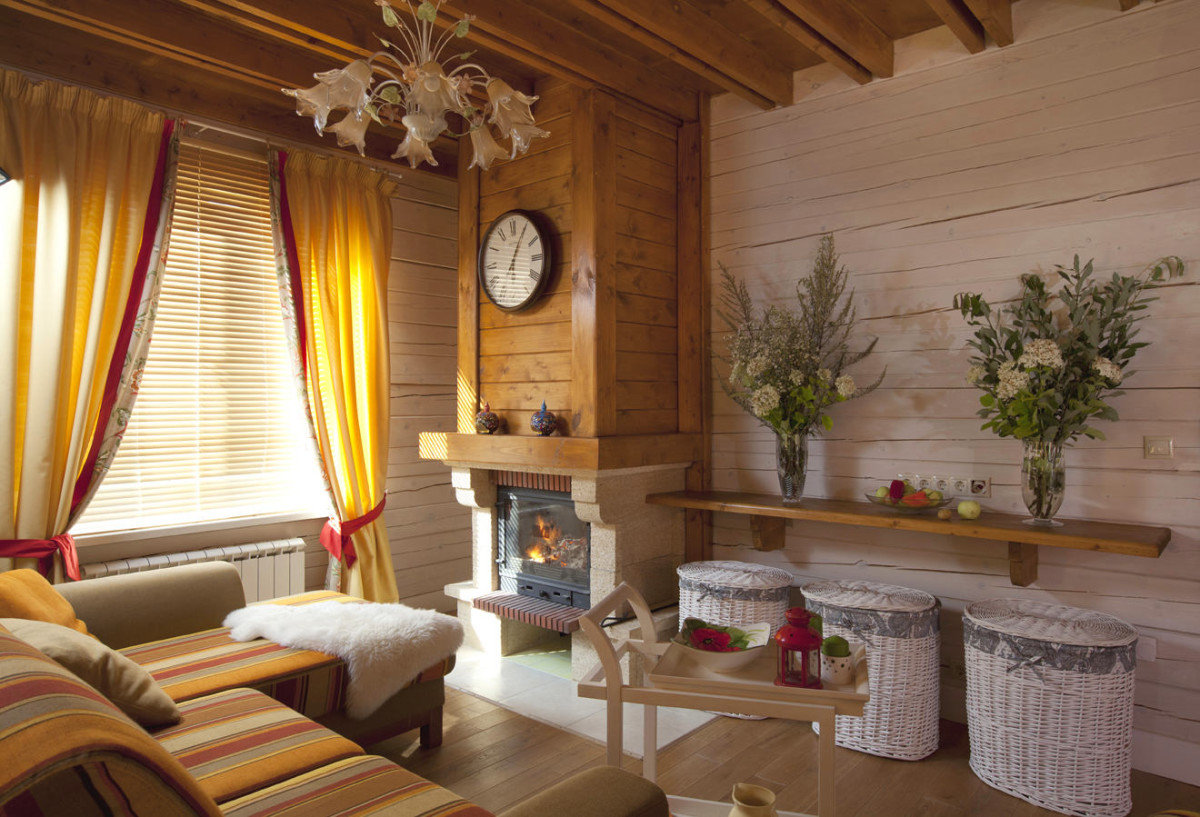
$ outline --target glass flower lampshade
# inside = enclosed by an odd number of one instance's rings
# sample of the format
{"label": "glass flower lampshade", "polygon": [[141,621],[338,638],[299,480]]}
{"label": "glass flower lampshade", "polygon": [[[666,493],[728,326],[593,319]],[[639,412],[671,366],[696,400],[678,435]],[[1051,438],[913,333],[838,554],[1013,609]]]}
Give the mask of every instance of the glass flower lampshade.
{"label": "glass flower lampshade", "polygon": [[481,124],[477,127],[473,127],[469,134],[474,153],[470,167],[477,166],[486,171],[495,160],[502,160],[509,157],[509,152],[496,142],[490,130]]}

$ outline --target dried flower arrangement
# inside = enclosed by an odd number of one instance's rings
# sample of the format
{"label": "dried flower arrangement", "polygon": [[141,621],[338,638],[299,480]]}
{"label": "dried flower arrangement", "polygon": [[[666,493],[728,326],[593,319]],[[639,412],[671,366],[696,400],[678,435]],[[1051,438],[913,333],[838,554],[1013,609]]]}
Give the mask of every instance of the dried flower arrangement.
{"label": "dried flower arrangement", "polygon": [[722,266],[723,293],[718,314],[733,332],[728,341],[729,376],[721,385],[734,401],[774,431],[778,439],[781,488],[786,501],[798,501],[803,485],[807,437],[832,429],[833,422],[827,410],[831,405],[872,392],[882,380],[882,374],[871,384],[860,388],[846,369],[871,354],[876,338],[859,351],[851,351],[850,342],[856,320],[852,290],[847,294],[848,270],[839,264],[832,235],[822,236],[812,272],[797,282],[795,308],[773,305],[757,310],[745,284]]}

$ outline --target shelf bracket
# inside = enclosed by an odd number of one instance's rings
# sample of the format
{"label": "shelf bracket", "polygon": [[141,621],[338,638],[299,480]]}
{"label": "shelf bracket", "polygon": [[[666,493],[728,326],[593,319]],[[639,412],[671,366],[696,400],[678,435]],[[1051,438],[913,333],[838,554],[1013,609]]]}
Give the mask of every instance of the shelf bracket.
{"label": "shelf bracket", "polygon": [[786,519],[781,517],[759,516],[750,516],[751,535],[754,548],[761,551],[771,551],[783,549],[785,542]]}
{"label": "shelf bracket", "polygon": [[1009,550],[1009,560],[1010,580],[1013,585],[1021,587],[1026,587],[1036,581],[1038,568],[1038,545],[1026,542],[1008,542]]}

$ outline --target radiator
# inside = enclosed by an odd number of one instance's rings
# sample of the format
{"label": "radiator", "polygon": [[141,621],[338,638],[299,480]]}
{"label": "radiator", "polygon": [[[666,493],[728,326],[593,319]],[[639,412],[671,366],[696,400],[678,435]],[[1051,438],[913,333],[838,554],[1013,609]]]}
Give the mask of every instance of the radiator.
{"label": "radiator", "polygon": [[145,571],[178,565],[227,560],[237,568],[241,576],[247,602],[261,601],[304,592],[304,541],[298,537],[280,540],[100,562],[81,566],[82,578],[91,578]]}

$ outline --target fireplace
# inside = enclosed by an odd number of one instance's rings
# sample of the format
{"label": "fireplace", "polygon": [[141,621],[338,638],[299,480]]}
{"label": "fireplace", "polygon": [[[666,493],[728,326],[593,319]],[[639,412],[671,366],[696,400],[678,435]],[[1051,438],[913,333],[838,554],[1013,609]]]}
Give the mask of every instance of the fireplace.
{"label": "fireplace", "polygon": [[578,518],[570,494],[513,487],[498,487],[496,508],[497,560],[501,591],[546,600],[581,609],[590,608],[590,524]]}

